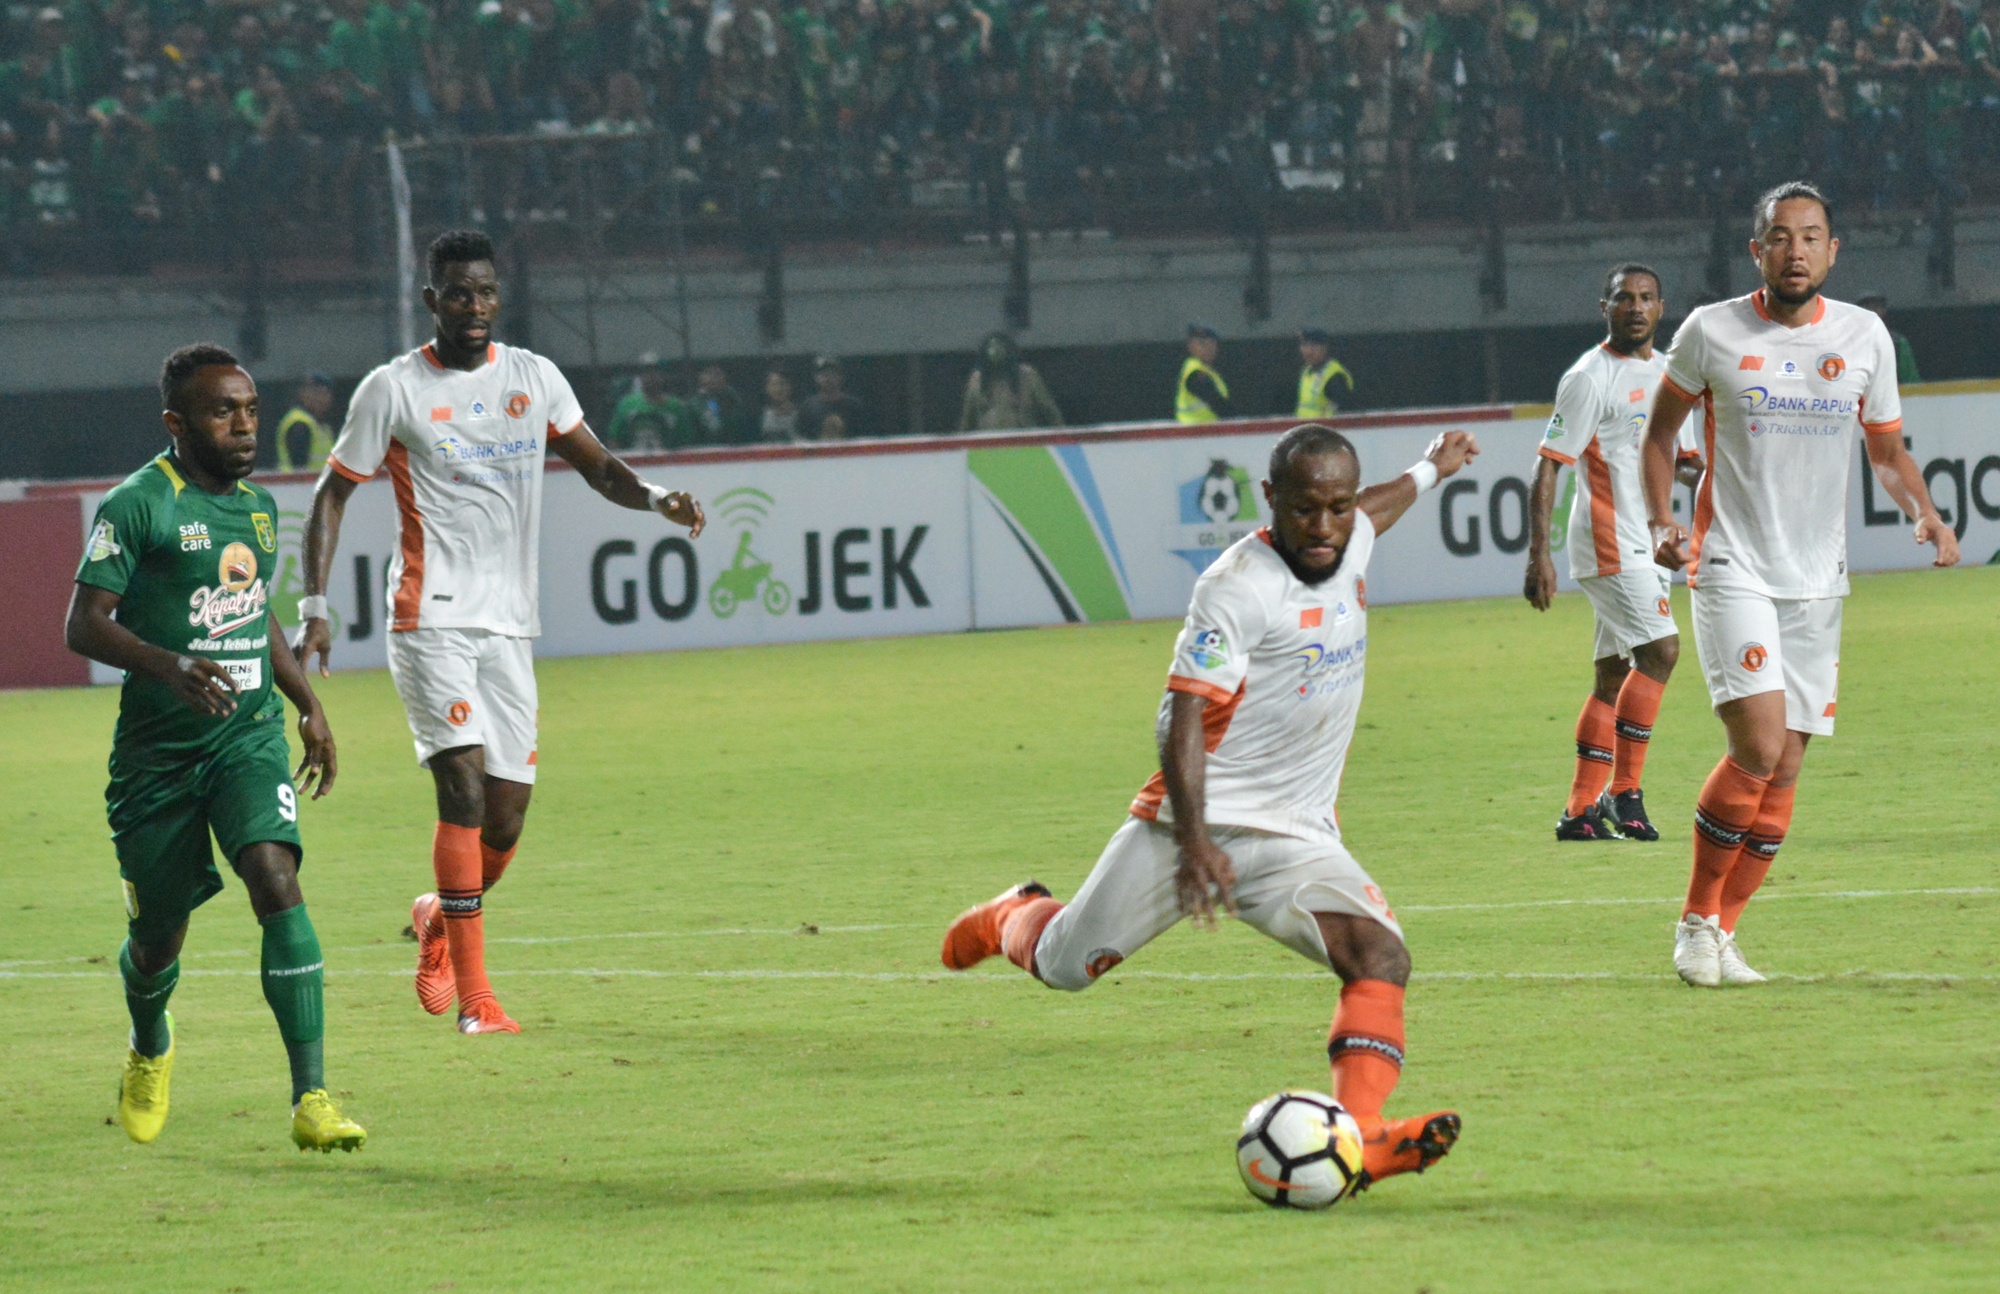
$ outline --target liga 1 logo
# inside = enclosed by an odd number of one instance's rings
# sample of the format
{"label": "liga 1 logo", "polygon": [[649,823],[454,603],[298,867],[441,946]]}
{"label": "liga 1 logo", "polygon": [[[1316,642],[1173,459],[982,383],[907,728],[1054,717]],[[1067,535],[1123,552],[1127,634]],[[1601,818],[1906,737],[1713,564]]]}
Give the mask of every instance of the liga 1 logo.
{"label": "liga 1 logo", "polygon": [[248,624],[263,615],[268,601],[268,586],[257,577],[258,561],[253,549],[240,542],[232,542],[223,549],[218,562],[218,585],[199,587],[190,597],[189,625],[204,628],[210,637],[220,636]]}

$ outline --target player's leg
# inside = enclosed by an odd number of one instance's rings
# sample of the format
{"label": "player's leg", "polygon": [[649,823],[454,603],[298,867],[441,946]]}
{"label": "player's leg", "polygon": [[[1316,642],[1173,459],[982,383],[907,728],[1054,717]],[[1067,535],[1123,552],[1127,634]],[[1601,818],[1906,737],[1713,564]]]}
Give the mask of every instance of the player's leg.
{"label": "player's leg", "polygon": [[468,746],[438,752],[429,760],[437,793],[438,820],[433,843],[433,868],[458,1007],[458,1027],[464,1033],[519,1032],[519,1026],[501,1011],[486,971],[484,953],[482,854],[479,835],[485,819],[485,752],[483,746]]}
{"label": "player's leg", "polygon": [[1735,941],[1735,930],[1742,913],[1768,873],[1789,828],[1798,780],[1808,744],[1813,735],[1831,735],[1835,721],[1842,602],[1838,599],[1778,603],[1783,648],[1780,662],[1784,679],[1785,741],[1745,842],[1724,883],[1718,920],[1724,937],[1721,952],[1725,983],[1741,985],[1760,983],[1765,978],[1749,967]]}
{"label": "player's leg", "polygon": [[1458,1134],[1461,1120],[1450,1110],[1398,1120],[1386,1118],[1383,1107],[1399,1081],[1405,1053],[1404,1000],[1412,965],[1399,925],[1380,890],[1341,844],[1246,832],[1241,839],[1226,845],[1238,874],[1237,900],[1243,921],[1335,972],[1344,983],[1327,1042],[1334,1094],[1362,1126],[1365,1167],[1370,1181],[1425,1168],[1449,1151]]}
{"label": "player's leg", "polygon": [[208,816],[216,841],[243,883],[261,930],[260,980],[286,1052],[291,1077],[292,1137],[302,1149],[358,1149],[366,1132],[339,1114],[327,1094],[324,1070],[324,958],[298,879],[303,849],[297,826],[298,802],[291,780],[283,724],[271,724],[210,757],[206,769]]}
{"label": "player's leg", "polygon": [[178,962],[192,911],[223,886],[214,862],[198,781],[183,773],[129,772],[115,766],[108,794],[110,823],[125,894],[128,933],[118,956],[131,1029],[120,1087],[118,1121],[134,1142],[149,1143],[160,1134],[168,1113],[174,1053],[173,1024],[168,1005],[181,973]]}
{"label": "player's leg", "polygon": [[531,640],[493,635],[483,641],[479,664],[478,692],[485,714],[485,807],[480,829],[482,891],[489,891],[499,881],[512,860],[523,831],[538,766],[538,692],[533,666]]}
{"label": "player's leg", "polygon": [[1611,577],[1590,577],[1580,583],[1594,610],[1593,687],[1579,714],[1575,730],[1575,763],[1569,796],[1556,828],[1556,839],[1584,841],[1614,839],[1616,832],[1599,803],[1613,770],[1616,701],[1629,669],[1618,642],[1616,590]]}
{"label": "player's leg", "polygon": [[1034,881],[1018,886],[960,916],[947,933],[942,956],[947,967],[963,970],[988,956],[1003,954],[1051,988],[1080,991],[1175,923],[1182,917],[1174,882],[1179,853],[1168,827],[1130,817],[1111,839],[1074,899],[1064,905]]}
{"label": "player's leg", "polygon": [[1625,610],[1619,639],[1633,666],[1621,683],[1615,705],[1614,761],[1607,808],[1615,827],[1628,838],[1653,842],[1659,835],[1645,812],[1641,787],[1644,761],[1667,683],[1678,661],[1679,638],[1672,616],[1669,579],[1658,567],[1626,572],[1617,577]]}
{"label": "player's leg", "polygon": [[1728,739],[1728,751],[1706,780],[1697,801],[1691,879],[1682,917],[1676,929],[1675,965],[1682,979],[1693,986],[1716,987],[1723,983],[1721,914],[1724,888],[1755,822],[1787,746],[1783,649],[1777,608],[1771,600],[1751,593],[1697,590],[1693,593],[1695,633],[1704,676]]}

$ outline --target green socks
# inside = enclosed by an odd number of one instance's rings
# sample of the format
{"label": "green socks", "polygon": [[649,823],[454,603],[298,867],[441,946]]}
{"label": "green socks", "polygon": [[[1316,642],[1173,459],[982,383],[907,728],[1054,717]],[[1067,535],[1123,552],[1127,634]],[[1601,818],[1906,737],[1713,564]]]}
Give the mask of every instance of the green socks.
{"label": "green socks", "polygon": [[294,1104],[305,1091],[324,1087],[323,1056],[324,1017],[323,1002],[323,962],[320,946],[304,903],[262,919],[262,985],[286,1047],[292,1074]]}
{"label": "green socks", "polygon": [[132,962],[129,939],[120,949],[119,966],[124,983],[127,1005],[133,1023],[132,1046],[141,1056],[158,1057],[171,1047],[171,1034],[166,1019],[168,1001],[178,981],[180,970],[177,960],[156,976],[143,975]]}

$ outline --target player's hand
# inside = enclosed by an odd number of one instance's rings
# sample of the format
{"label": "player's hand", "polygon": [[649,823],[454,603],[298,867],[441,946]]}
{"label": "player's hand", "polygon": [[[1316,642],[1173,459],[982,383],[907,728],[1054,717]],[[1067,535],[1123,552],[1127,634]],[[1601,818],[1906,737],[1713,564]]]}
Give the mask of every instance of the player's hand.
{"label": "player's hand", "polygon": [[1527,568],[1524,584],[1524,597],[1537,611],[1546,611],[1552,603],[1557,590],[1557,575],[1551,559],[1546,552],[1531,555]]}
{"label": "player's hand", "polygon": [[670,491],[659,502],[657,509],[661,515],[671,522],[688,527],[690,539],[698,537],[705,527],[705,514],[699,503],[688,493],[681,491]]}
{"label": "player's hand", "polygon": [[311,711],[299,714],[298,727],[305,755],[293,775],[295,787],[302,794],[310,791],[312,800],[320,798],[329,792],[337,776],[337,759],[335,743],[323,711],[317,707]]}
{"label": "player's hand", "polygon": [[325,618],[314,617],[306,620],[300,628],[291,646],[302,670],[310,670],[310,656],[316,652],[320,659],[320,673],[323,678],[330,676],[330,649],[332,638],[329,623]]}
{"label": "player's hand", "polygon": [[225,670],[216,662],[205,657],[182,655],[177,658],[176,666],[165,681],[181,701],[198,712],[217,717],[226,717],[234,712],[237,706],[235,685]]}
{"label": "player's hand", "polygon": [[1958,563],[1961,555],[1958,541],[1954,530],[1937,516],[1933,515],[1918,521],[1915,528],[1915,542],[1919,545],[1930,543],[1936,546],[1937,554],[1933,562],[1934,567],[1948,567]]}
{"label": "player's hand", "polygon": [[1436,468],[1441,480],[1453,475],[1479,454],[1480,450],[1473,435],[1463,430],[1451,430],[1443,433],[1433,440],[1426,452],[1426,456]]}
{"label": "player's hand", "polygon": [[1218,903],[1232,916],[1238,915],[1232,891],[1236,880],[1230,858],[1203,832],[1197,840],[1182,845],[1176,883],[1179,904],[1198,927],[1213,929],[1216,924],[1215,910]]}
{"label": "player's hand", "polygon": [[1688,535],[1686,529],[1676,523],[1651,523],[1649,529],[1654,545],[1654,559],[1657,565],[1673,570],[1683,569],[1691,558],[1687,548]]}

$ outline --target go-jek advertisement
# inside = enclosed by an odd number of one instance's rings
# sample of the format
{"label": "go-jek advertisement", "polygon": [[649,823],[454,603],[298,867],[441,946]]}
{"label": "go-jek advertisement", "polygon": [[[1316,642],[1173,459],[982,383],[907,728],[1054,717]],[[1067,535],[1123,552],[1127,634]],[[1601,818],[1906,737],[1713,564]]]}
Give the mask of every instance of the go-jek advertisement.
{"label": "go-jek advertisement", "polygon": [[[1261,484],[1282,422],[1187,428],[1165,425],[661,457],[640,463],[643,476],[701,499],[709,524],[698,540],[653,514],[613,507],[560,464],[548,469],[541,537],[542,655],[577,655],[912,634],[1182,615],[1195,579],[1223,549],[1270,522]],[[1483,451],[1468,468],[1421,498],[1376,547],[1368,577],[1371,603],[1519,595],[1529,540],[1529,496],[1547,409],[1505,406],[1336,418],[1358,447],[1364,483],[1388,480],[1416,461],[1442,430],[1472,431]],[[1906,393],[1904,435],[1943,517],[1960,534],[1966,564],[2000,562],[2000,390],[1985,384],[1940,384]],[[348,506],[328,590],[337,669],[385,665],[387,578],[400,533],[390,486],[379,480],[357,489]],[[1927,566],[1929,559],[1854,444],[1849,478],[1849,569],[1864,571]],[[271,484],[280,512],[271,608],[288,630],[302,591],[301,536],[313,486],[296,477]],[[1557,570],[1570,588],[1563,545],[1576,490],[1570,469],[1561,472],[1551,530]],[[79,544],[102,492],[80,493]],[[1678,486],[1674,505],[1684,524],[1691,515],[1693,490]]]}

